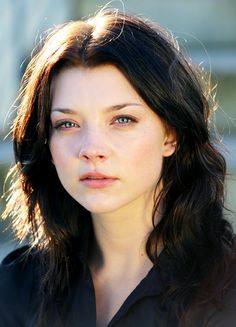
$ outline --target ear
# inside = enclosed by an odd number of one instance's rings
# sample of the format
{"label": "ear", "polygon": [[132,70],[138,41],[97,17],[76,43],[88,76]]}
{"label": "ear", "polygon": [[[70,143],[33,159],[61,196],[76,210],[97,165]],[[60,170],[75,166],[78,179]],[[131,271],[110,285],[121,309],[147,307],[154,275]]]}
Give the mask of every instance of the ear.
{"label": "ear", "polygon": [[177,148],[177,139],[176,132],[173,130],[168,130],[166,133],[166,134],[164,141],[162,154],[164,158],[165,157],[171,156],[176,150]]}

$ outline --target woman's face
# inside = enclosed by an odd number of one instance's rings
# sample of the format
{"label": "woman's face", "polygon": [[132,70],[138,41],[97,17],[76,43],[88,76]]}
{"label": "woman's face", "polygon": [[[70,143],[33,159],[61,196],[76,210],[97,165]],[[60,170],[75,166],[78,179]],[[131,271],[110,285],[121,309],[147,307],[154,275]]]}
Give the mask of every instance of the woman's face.
{"label": "woman's face", "polygon": [[175,135],[167,134],[161,121],[155,113],[147,106],[124,76],[114,65],[104,65],[93,68],[70,68],[63,71],[54,79],[52,86],[52,98],[51,117],[52,127],[50,139],[50,148],[52,159],[61,182],[68,193],[83,206],[92,213],[105,213],[114,212],[126,206],[130,208],[141,205],[152,195],[161,171],[163,157],[172,155],[175,150],[173,143]]}

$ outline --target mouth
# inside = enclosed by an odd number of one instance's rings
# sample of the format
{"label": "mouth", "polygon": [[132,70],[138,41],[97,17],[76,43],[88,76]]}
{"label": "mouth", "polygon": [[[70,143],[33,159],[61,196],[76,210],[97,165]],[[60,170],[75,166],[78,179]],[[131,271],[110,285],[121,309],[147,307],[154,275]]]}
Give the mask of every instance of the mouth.
{"label": "mouth", "polygon": [[97,172],[90,172],[83,174],[80,178],[80,180],[86,187],[91,188],[103,188],[112,185],[117,179],[116,177],[112,176],[105,175],[101,173]]}
{"label": "mouth", "polygon": [[84,178],[81,178],[82,182],[84,180],[97,180],[108,179],[110,178],[106,176],[105,178],[105,176],[103,177],[89,176],[88,176]]}
{"label": "mouth", "polygon": [[117,178],[113,176],[109,176],[95,171],[91,172],[88,172],[82,175],[80,178],[81,181],[88,180],[94,180],[111,179],[117,179]]}

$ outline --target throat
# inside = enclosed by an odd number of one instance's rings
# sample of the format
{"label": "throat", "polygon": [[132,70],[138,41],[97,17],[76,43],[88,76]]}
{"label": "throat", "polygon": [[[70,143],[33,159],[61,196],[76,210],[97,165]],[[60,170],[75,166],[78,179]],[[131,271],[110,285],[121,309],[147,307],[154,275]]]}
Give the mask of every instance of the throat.
{"label": "throat", "polygon": [[117,248],[113,246],[107,247],[103,250],[96,244],[96,240],[93,240],[95,244],[91,244],[89,252],[88,262],[91,272],[94,277],[99,276],[106,276],[108,279],[110,274],[116,279],[123,278],[124,275],[129,276],[143,276],[151,268],[153,264],[148,257],[144,247],[139,244],[139,247],[135,248],[123,247],[122,245]]}
{"label": "throat", "polygon": [[104,267],[98,271],[91,268],[91,272],[94,286],[95,294],[96,307],[97,321],[97,327],[103,327],[108,325],[108,324],[116,314],[119,310],[125,301],[137,286],[145,277],[149,271],[152,267],[152,263],[150,261],[145,264],[141,266],[139,270],[135,271],[132,269],[126,269],[130,266],[120,267],[119,271]]}

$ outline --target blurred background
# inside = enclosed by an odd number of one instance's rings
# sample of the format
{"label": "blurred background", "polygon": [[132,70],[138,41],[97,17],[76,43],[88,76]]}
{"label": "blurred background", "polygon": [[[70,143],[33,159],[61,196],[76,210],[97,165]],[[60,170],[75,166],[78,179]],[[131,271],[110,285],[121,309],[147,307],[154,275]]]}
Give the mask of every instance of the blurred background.
{"label": "blurred background", "polygon": [[[191,57],[193,61],[207,71],[211,72],[213,81],[217,84],[217,100],[220,106],[216,114],[216,124],[227,150],[225,154],[228,166],[227,189],[227,204],[229,208],[236,212],[236,69],[236,0],[124,0],[122,1],[112,1],[111,6],[133,13],[147,17],[158,22],[166,28],[172,31],[187,55]],[[0,83],[1,94],[0,99],[0,198],[4,191],[4,181],[7,171],[13,162],[11,138],[5,138],[9,130],[14,113],[8,114],[13,111],[15,99],[22,74],[30,57],[30,53],[39,40],[42,32],[48,28],[66,21],[81,18],[93,14],[109,1],[99,0],[59,0],[55,1],[41,0],[0,0],[1,19],[0,24],[0,70],[1,74]],[[0,224],[0,259],[8,252],[17,245],[10,232],[6,230],[7,222],[3,221]],[[3,198],[0,203],[0,214],[5,204]],[[236,228],[236,223],[232,222]]]}

